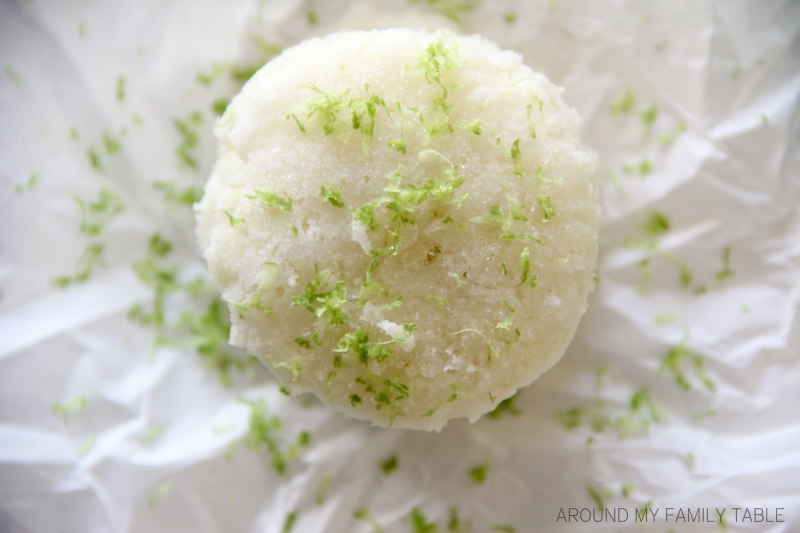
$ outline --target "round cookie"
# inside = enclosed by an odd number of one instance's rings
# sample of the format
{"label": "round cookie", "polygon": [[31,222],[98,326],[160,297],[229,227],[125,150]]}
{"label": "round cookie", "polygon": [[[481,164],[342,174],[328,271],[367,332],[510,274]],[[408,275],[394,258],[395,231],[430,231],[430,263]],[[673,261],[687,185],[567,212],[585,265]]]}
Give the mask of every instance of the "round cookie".
{"label": "round cookie", "polygon": [[288,49],[253,76],[214,127],[220,144],[219,158],[197,209],[197,232],[212,276],[231,308],[231,342],[263,360],[293,395],[311,391],[332,408],[376,425],[439,430],[451,418],[468,417],[472,422],[548,370],[562,355],[575,332],[595,281],[599,203],[595,185],[596,157],[579,139],[577,113],[561,100],[560,89],[522,63],[520,55],[502,50],[482,37],[396,29],[332,34]]}

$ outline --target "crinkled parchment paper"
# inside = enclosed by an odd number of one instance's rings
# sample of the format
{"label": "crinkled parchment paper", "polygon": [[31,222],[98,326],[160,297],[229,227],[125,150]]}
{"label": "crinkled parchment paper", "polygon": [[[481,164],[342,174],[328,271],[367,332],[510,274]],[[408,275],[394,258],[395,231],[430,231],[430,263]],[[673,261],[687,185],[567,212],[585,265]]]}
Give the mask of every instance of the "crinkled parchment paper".
{"label": "crinkled parchment paper", "polygon": [[[415,531],[435,522],[439,531],[657,531],[800,531],[800,337],[797,318],[800,244],[800,3],[793,1],[487,0],[470,11],[456,9],[470,1],[384,1],[352,6],[345,0],[212,0],[116,1],[8,0],[0,3],[0,453],[0,531],[7,532],[320,532]],[[207,364],[221,349],[202,320],[213,295],[191,293],[184,285],[204,272],[194,235],[191,207],[179,200],[203,185],[215,156],[212,102],[235,95],[249,65],[262,63],[278,49],[333,29],[394,26],[427,26],[482,33],[565,87],[565,99],[582,113],[584,137],[602,156],[605,206],[598,288],[566,357],[552,370],[518,395],[510,407],[472,425],[454,420],[439,434],[375,429],[330,411],[311,398],[288,398],[258,365],[229,368],[229,386]],[[155,232],[173,244],[170,253],[148,257],[173,284],[165,292],[165,342],[154,344],[156,329],[141,323],[153,306],[154,288],[140,281],[149,241]],[[81,231],[77,197],[96,202],[101,190],[112,191],[125,206],[92,235]],[[598,507],[601,501],[609,510],[627,509],[628,521],[564,522],[559,513]],[[726,509],[726,524],[679,521],[676,509]],[[247,441],[253,409],[262,416],[265,440]],[[649,504],[659,522],[637,527],[632,513]],[[267,439],[287,462],[284,474],[277,473]],[[394,455],[398,467],[386,475],[380,465]],[[462,19],[457,23],[433,12],[441,8]],[[65,276],[73,281],[61,290],[51,280]],[[757,522],[757,507],[772,521]]]}

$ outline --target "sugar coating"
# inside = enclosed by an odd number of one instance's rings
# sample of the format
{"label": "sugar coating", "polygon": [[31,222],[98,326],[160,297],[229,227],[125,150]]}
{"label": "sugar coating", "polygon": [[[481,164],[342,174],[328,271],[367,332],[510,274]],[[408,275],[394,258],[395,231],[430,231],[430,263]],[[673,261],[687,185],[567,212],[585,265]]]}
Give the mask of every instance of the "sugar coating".
{"label": "sugar coating", "polygon": [[263,67],[245,86],[215,125],[220,154],[197,211],[197,233],[212,276],[231,308],[231,342],[263,360],[293,395],[311,392],[334,409],[379,426],[440,430],[450,418],[467,417],[473,422],[558,362],[573,336],[595,282],[599,204],[595,185],[596,157],[579,139],[577,113],[561,100],[561,89],[522,63],[521,57],[481,37],[396,29],[332,34],[294,46]]}

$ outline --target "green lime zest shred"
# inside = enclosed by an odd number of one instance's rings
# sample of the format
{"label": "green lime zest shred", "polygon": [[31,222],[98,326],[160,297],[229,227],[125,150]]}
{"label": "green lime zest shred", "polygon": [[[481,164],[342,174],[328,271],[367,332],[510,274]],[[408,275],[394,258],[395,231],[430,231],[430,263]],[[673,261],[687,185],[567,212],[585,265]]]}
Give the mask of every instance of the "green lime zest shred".
{"label": "green lime zest shred", "polygon": [[230,334],[230,324],[226,307],[221,300],[214,298],[209,303],[204,314],[199,314],[187,311],[182,313],[177,324],[178,330],[182,329],[189,333],[182,339],[181,344],[193,348],[202,358],[208,368],[218,373],[222,384],[228,387],[232,385],[230,371],[233,367],[242,373],[254,363],[253,358],[231,351],[228,341]]}
{"label": "green lime zest shred", "polygon": [[230,102],[230,100],[223,98],[218,98],[211,103],[211,109],[216,116],[223,116],[225,113]]}
{"label": "green lime zest shred", "polygon": [[671,224],[670,219],[665,214],[658,212],[651,212],[642,227],[645,232],[653,236],[660,236],[669,231]]}
{"label": "green lime zest shred", "polygon": [[442,100],[447,99],[449,89],[457,88],[456,84],[448,83],[443,79],[443,75],[459,67],[464,64],[464,59],[457,59],[458,51],[458,43],[451,32],[443,29],[420,54],[416,63],[406,68],[410,70],[421,70],[429,84],[437,84],[443,91]]}
{"label": "green lime zest shred", "polygon": [[436,522],[428,522],[426,517],[422,513],[418,507],[414,507],[409,514],[409,518],[411,522],[412,533],[436,533],[438,526]]}
{"label": "green lime zest shred", "polygon": [[475,9],[479,5],[479,0],[410,0],[411,3],[424,3],[430,9],[452,20],[457,23],[461,23],[464,16]]}
{"label": "green lime zest shred", "polygon": [[97,200],[85,200],[78,196],[73,197],[81,213],[82,219],[79,228],[82,233],[91,236],[100,236],[104,231],[106,226],[111,220],[124,211],[125,205],[119,194],[108,189],[100,189]]}
{"label": "green lime zest shred", "polygon": [[95,243],[88,245],[83,251],[79,257],[74,268],[74,272],[72,276],[62,276],[52,279],[51,283],[56,286],[63,289],[73,284],[80,284],[86,282],[89,278],[95,267],[100,263],[100,259],[104,249],[103,245]]}
{"label": "green lime zest shred", "polygon": [[646,108],[639,111],[639,117],[642,122],[647,126],[651,126],[655,121],[657,117],[658,113],[657,105],[654,103]]}
{"label": "green lime zest shred", "polygon": [[116,102],[121,103],[125,100],[126,94],[126,80],[124,76],[118,76],[116,83]]}
{"label": "green lime zest shred", "polygon": [[353,515],[356,519],[364,521],[368,523],[372,529],[372,533],[384,533],[384,530],[372,515],[366,508],[360,508],[355,511]]}
{"label": "green lime zest shred", "polygon": [[687,131],[687,127],[685,123],[686,122],[682,122],[670,130],[662,134],[658,138],[658,142],[664,146],[668,146],[674,143],[679,136]]}
{"label": "green lime zest shred", "polygon": [[87,399],[83,396],[79,396],[67,402],[54,402],[51,406],[51,412],[63,417],[65,423],[66,423],[68,415],[74,413],[81,411],[88,405]]}
{"label": "green lime zest shred", "polygon": [[334,352],[341,353],[344,361],[349,364],[359,363],[367,365],[371,358],[381,363],[391,356],[395,345],[404,343],[409,340],[413,333],[417,328],[416,324],[406,323],[403,327],[403,336],[383,341],[370,341],[370,334],[365,326],[347,333],[341,337]]}
{"label": "green lime zest shred", "polygon": [[491,419],[498,419],[505,413],[514,416],[518,416],[521,412],[518,407],[514,405],[514,403],[518,393],[515,393],[514,395],[501,401],[487,416]]}
{"label": "green lime zest shred", "polygon": [[290,533],[294,526],[297,517],[297,513],[295,511],[287,513],[282,530],[282,533]]}
{"label": "green lime zest shred", "polygon": [[272,285],[278,270],[278,263],[270,261],[264,263],[264,269],[258,284],[256,290],[243,300],[238,302],[228,300],[228,302],[238,310],[240,317],[244,317],[244,313],[252,309],[260,310],[266,316],[273,314],[273,309],[264,305],[263,301],[266,293]]}
{"label": "green lime zest shred", "polygon": [[160,235],[160,233],[156,233],[150,236],[148,243],[148,253],[157,257],[163,257],[167,255],[171,252],[173,246],[171,242]]}
{"label": "green lime zest shred", "polygon": [[348,316],[343,308],[347,300],[346,284],[342,281],[337,282],[326,291],[320,292],[319,289],[324,285],[329,285],[330,271],[326,269],[321,271],[315,264],[315,279],[309,282],[301,293],[292,299],[292,306],[300,306],[320,317],[326,316],[330,326],[346,323]]}
{"label": "green lime zest shred", "polygon": [[489,337],[479,330],[472,328],[467,328],[450,334],[453,336],[465,333],[471,332],[476,334],[483,338],[487,342],[489,353],[489,362],[498,357],[499,353]]}
{"label": "green lime zest shred", "polygon": [[220,212],[224,213],[227,217],[229,220],[230,226],[233,227],[244,223],[246,219],[236,217],[228,211],[226,210],[220,210]]}
{"label": "green lime zest shred", "polygon": [[633,109],[635,102],[635,97],[632,89],[627,85],[622,95],[616,100],[610,104],[609,109],[611,115],[618,115],[628,113]]}
{"label": "green lime zest shred", "polygon": [[508,154],[512,158],[513,169],[515,176],[519,177],[523,177],[524,173],[520,166],[520,161],[521,153],[519,144],[521,139],[517,138],[513,142]]}
{"label": "green lime zest shred", "polygon": [[454,402],[460,395],[465,394],[454,383],[450,383],[453,392],[445,399],[441,401],[429,410],[421,415],[422,418],[428,418],[432,416],[436,411],[444,405]]}
{"label": "green lime zest shred", "polygon": [[546,195],[540,195],[539,200],[539,205],[543,208],[544,212],[544,220],[548,221],[552,219],[554,215],[554,210],[552,206],[550,196]]}
{"label": "green lime zest shred", "polygon": [[606,508],[605,502],[603,496],[600,491],[597,490],[590,485],[586,484],[586,489],[588,493],[590,498],[594,503],[597,510],[602,512]]}
{"label": "green lime zest shred", "polygon": [[[388,108],[384,100],[380,95],[373,94],[366,98],[355,97],[349,100],[347,107],[351,113],[353,129],[360,131],[364,135],[363,142],[363,147],[364,155],[368,156],[372,140],[374,136],[374,131],[376,120],[376,115],[378,108],[383,108],[389,116],[390,114]],[[369,85],[366,85],[366,90],[369,91]]]}
{"label": "green lime zest shred", "polygon": [[162,191],[164,196],[164,200],[169,206],[172,209],[182,206],[186,206],[190,207],[201,200],[203,195],[203,190],[195,186],[189,186],[182,188],[174,181],[157,181],[152,184],[154,189]]}
{"label": "green lime zest shred", "polygon": [[175,154],[178,159],[179,166],[186,167],[196,170],[198,169],[198,163],[193,152],[197,147],[200,139],[200,128],[203,122],[202,114],[198,111],[194,111],[188,115],[186,119],[173,118],[173,124],[177,131],[181,140],[175,150]]}
{"label": "green lime zest shred", "polygon": [[247,198],[258,200],[265,209],[279,209],[289,213],[293,213],[293,205],[292,200],[284,190],[283,192],[283,198],[275,191],[267,189],[255,189],[252,195],[247,195]]}
{"label": "green lime zest shred", "polygon": [[333,405],[333,402],[330,390],[330,387],[333,381],[338,377],[338,373],[332,370],[328,375],[326,379],[325,386],[326,396],[331,406]]}
{"label": "green lime zest shred", "polygon": [[99,155],[93,146],[87,149],[86,154],[93,169],[99,173],[104,173],[104,167],[101,160]]}
{"label": "green lime zest shred", "polygon": [[648,159],[644,157],[639,163],[628,165],[623,165],[623,171],[626,173],[638,173],[640,177],[644,177],[652,171],[652,165]]}
{"label": "green lime zest shred", "polygon": [[321,186],[319,197],[323,200],[327,200],[334,206],[339,208],[343,208],[345,204],[344,203],[341,195],[341,191],[332,184],[325,184]]}
{"label": "green lime zest shred", "polygon": [[[271,458],[270,465],[280,475],[285,474],[288,464],[291,460],[286,452],[280,449],[280,436],[282,425],[281,421],[277,416],[268,414],[266,404],[263,399],[252,400],[240,399],[240,401],[250,407],[249,429],[245,439],[245,445],[260,455],[267,455]],[[308,443],[308,436],[306,432],[302,432],[297,443]]]}
{"label": "green lime zest shred", "polygon": [[394,140],[387,143],[387,146],[393,150],[404,155],[406,154],[407,148],[404,139],[405,124],[406,118],[405,114],[403,113],[401,104],[397,101],[396,104],[400,118],[400,135],[399,139]]}
{"label": "green lime zest shred", "polygon": [[525,206],[520,203],[513,197],[508,197],[508,209],[506,213],[499,205],[491,206],[489,212],[481,217],[474,217],[468,220],[475,224],[486,224],[498,226],[501,231],[498,240],[532,240],[544,245],[541,239],[526,233],[517,233],[514,231],[516,222],[525,222],[530,221],[525,214]]}
{"label": "green lime zest shred", "polygon": [[268,356],[267,358],[270,364],[274,368],[284,368],[292,372],[292,382],[299,382],[302,376],[303,365],[302,367],[303,357],[299,355],[296,356],[290,357],[282,361],[278,361],[274,356]]}
{"label": "green lime zest shred", "polygon": [[507,316],[504,320],[498,323],[495,327],[495,329],[509,329],[512,324],[513,320],[513,314]]}
{"label": "green lime zest shred", "polygon": [[174,486],[173,482],[164,482],[159,485],[151,496],[148,500],[148,504],[150,508],[155,507],[167,494],[173,490]]}
{"label": "green lime zest shred", "polygon": [[104,132],[102,137],[103,145],[107,153],[110,155],[115,153],[121,149],[121,144],[119,140],[115,137],[107,132]]}
{"label": "green lime zest shred", "polygon": [[466,131],[468,131],[476,135],[481,135],[482,131],[481,125],[481,121],[479,118],[468,123],[463,124],[461,123],[454,123],[454,125]]}
{"label": "green lime zest shred", "polygon": [[566,430],[573,430],[580,426],[585,410],[579,407],[574,407],[559,413],[558,414],[557,418]]}
{"label": "green lime zest shred", "polygon": [[397,469],[399,464],[398,459],[396,454],[392,454],[390,457],[380,463],[380,467],[384,474],[388,475]]}
{"label": "green lime zest shred", "polygon": [[535,127],[532,120],[531,116],[533,111],[533,105],[528,103],[527,108],[527,120],[529,129],[529,133],[532,139],[536,139],[536,134]]}
{"label": "green lime zest shred", "polygon": [[722,268],[715,274],[716,282],[720,283],[734,275],[734,271],[731,269],[730,262],[731,246],[727,246],[723,249],[722,258]]}
{"label": "green lime zest shred", "polygon": [[320,479],[315,498],[316,505],[320,506],[324,504],[326,499],[327,492],[333,480],[331,476],[325,475]]}
{"label": "green lime zest shred", "polygon": [[16,85],[21,89],[25,87],[25,81],[17,72],[11,65],[6,65],[4,68],[4,72],[9,79]]}
{"label": "green lime zest shred", "polygon": [[676,382],[681,389],[685,392],[691,389],[691,384],[684,371],[684,361],[690,361],[694,371],[695,377],[700,380],[706,388],[712,391],[715,390],[715,383],[707,374],[704,367],[704,359],[701,354],[691,351],[684,341],[672,347],[663,359],[658,372],[667,372],[673,374]]}
{"label": "green lime zest shred", "polygon": [[535,275],[531,275],[532,268],[530,260],[530,252],[527,246],[520,255],[522,263],[520,279],[521,279],[519,286],[523,286],[526,288],[535,288],[538,284],[538,276]]}
{"label": "green lime zest shred", "polygon": [[490,466],[488,459],[480,464],[474,466],[468,470],[468,474],[474,485],[481,485],[485,482],[488,477]]}
{"label": "green lime zest shred", "polygon": [[444,298],[438,297],[431,295],[427,295],[426,298],[430,300],[435,301],[438,305],[440,310],[441,310],[446,303],[446,299]]}
{"label": "green lime zest shred", "polygon": [[[348,106],[346,100],[349,88],[336,94],[327,92],[312,84],[309,88],[319,95],[308,100],[302,104],[288,108],[283,116],[295,120],[301,132],[307,133],[306,125],[312,117],[316,117],[316,121],[322,129],[325,135],[334,135],[343,139],[346,131],[346,122],[340,115]],[[297,115],[304,111],[306,114],[305,121],[301,121]]]}

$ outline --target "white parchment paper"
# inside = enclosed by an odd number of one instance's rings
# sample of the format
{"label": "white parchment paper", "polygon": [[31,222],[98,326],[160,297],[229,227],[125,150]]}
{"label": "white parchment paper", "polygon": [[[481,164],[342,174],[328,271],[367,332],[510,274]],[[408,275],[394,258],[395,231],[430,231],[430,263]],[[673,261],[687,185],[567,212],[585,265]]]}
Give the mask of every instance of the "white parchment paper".
{"label": "white parchment paper", "polygon": [[[0,309],[0,532],[280,532],[415,532],[414,507],[441,531],[596,532],[800,531],[800,332],[797,315],[800,286],[800,3],[790,0],[673,1],[573,0],[424,1],[176,0],[148,1],[6,0],[0,3]],[[130,265],[144,257],[153,232],[173,242],[165,261],[182,281],[203,274],[189,206],[172,206],[153,182],[174,182],[179,188],[202,187],[215,156],[211,102],[234,95],[239,86],[225,68],[263,61],[271,43],[286,46],[333,29],[397,25],[482,33],[565,87],[565,99],[582,113],[585,139],[602,157],[605,206],[598,288],[569,351],[555,368],[516,396],[514,408],[475,424],[454,420],[439,434],[376,429],[329,411],[311,398],[287,398],[264,369],[234,370],[228,387],[191,346],[153,346],[154,331],[127,318],[131,305],[152,305],[153,291],[139,280]],[[284,451],[305,430],[311,438],[281,476],[270,467],[270,457],[245,446],[252,409],[240,399],[259,400],[283,425],[274,435]],[[126,206],[96,237],[82,234],[75,196],[94,199],[102,188],[117,192]],[[84,248],[100,244],[104,252],[88,280],[59,290],[50,280],[71,274]],[[182,141],[173,119],[185,120],[195,111],[201,111],[198,143],[188,149],[198,168],[180,164],[175,151]],[[598,499],[610,510],[626,509],[627,521],[564,521],[559,513],[598,507]],[[202,315],[208,301],[177,293],[168,297],[167,322],[186,309]],[[678,510],[699,510],[725,510],[725,523],[679,520]],[[689,389],[684,391],[663,362],[670,353],[678,357]],[[643,229],[656,212],[667,218],[670,227],[654,237]],[[658,522],[635,525],[634,511],[649,504]],[[213,72],[216,64],[225,72],[205,86],[196,74]],[[104,133],[120,140],[118,151],[104,149]],[[379,465],[394,454],[397,469],[386,475]],[[459,23],[435,13],[436,9],[463,14]],[[478,465],[487,476],[479,485],[470,471]],[[124,98],[116,98],[118,78],[124,78]],[[93,149],[102,171],[92,166],[88,152]],[[365,508],[375,523],[353,515]]]}

